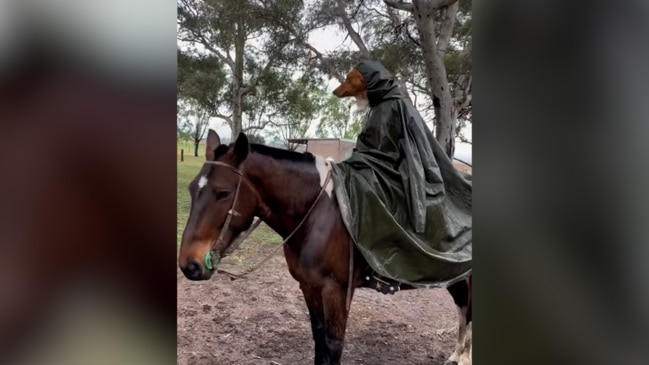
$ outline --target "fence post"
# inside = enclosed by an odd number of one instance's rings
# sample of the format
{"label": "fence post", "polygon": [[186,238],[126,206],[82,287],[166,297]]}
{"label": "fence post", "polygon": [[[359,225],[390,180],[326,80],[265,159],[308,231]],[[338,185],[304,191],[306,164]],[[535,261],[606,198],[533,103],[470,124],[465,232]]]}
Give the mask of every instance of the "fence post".
{"label": "fence post", "polygon": [[181,153],[180,160],[182,163],[184,160],[184,149],[181,149]]}

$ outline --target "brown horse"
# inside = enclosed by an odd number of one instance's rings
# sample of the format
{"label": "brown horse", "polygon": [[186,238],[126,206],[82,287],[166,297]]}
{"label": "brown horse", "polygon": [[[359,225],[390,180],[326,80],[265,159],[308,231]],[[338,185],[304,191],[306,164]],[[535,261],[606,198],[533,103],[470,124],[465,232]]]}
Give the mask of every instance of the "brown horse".
{"label": "brown horse", "polygon": [[[329,161],[309,153],[300,153],[249,143],[246,135],[240,134],[233,145],[221,145],[219,136],[211,129],[207,137],[206,162],[189,186],[191,197],[190,215],[183,234],[179,257],[179,267],[189,280],[206,280],[211,277],[219,260],[237,237],[249,228],[256,216],[287,240],[284,245],[284,253],[290,274],[299,282],[308,308],[315,345],[315,364],[340,364],[348,314],[346,303],[348,288],[353,296],[353,289],[365,286],[363,270],[369,266],[356,248],[342,220],[329,177]],[[448,289],[458,307],[459,317],[458,343],[447,364],[471,364],[471,279],[451,285]],[[350,254],[353,261],[353,271],[350,278]],[[212,252],[218,256],[210,258]]]}

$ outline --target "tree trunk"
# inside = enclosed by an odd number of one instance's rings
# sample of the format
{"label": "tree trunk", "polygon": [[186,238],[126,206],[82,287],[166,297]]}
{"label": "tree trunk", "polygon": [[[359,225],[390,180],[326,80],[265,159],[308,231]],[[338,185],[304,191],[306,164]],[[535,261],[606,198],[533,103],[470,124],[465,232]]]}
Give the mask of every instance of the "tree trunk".
{"label": "tree trunk", "polygon": [[198,157],[199,155],[198,150],[199,152],[199,149],[200,139],[195,139],[194,142],[194,157]]}
{"label": "tree trunk", "polygon": [[235,140],[239,133],[243,130],[242,123],[242,97],[244,65],[244,50],[246,37],[245,30],[245,25],[242,19],[238,19],[235,25],[236,30],[235,41],[235,66],[233,75],[232,114],[232,123],[231,127],[232,135],[232,140]]}
{"label": "tree trunk", "polygon": [[453,102],[448,83],[446,70],[443,57],[437,47],[435,30],[434,25],[434,13],[436,10],[431,2],[427,0],[413,0],[413,13],[420,36],[420,39],[430,92],[430,96],[432,100],[439,99],[439,107],[435,107],[435,137],[449,157],[453,158],[455,148],[454,137],[454,133],[456,121],[454,118],[453,107]]}

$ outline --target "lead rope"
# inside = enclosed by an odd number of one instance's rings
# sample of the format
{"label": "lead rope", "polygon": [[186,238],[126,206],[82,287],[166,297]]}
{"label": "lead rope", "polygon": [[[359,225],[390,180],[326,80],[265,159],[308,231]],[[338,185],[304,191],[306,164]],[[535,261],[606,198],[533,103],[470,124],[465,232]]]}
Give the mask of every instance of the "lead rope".
{"label": "lead rope", "polygon": [[230,253],[236,250],[240,245],[259,225],[262,221],[259,217],[257,219],[241,238],[238,239],[237,242],[230,246],[225,252]]}
{"label": "lead rope", "polygon": [[[312,211],[315,207],[320,198],[323,194],[327,185],[330,182],[332,174],[330,169],[326,179],[322,186],[318,195],[315,199],[310,208],[304,216],[298,225],[283,241],[272,253],[255,265],[242,273],[238,274],[232,273],[218,268],[216,272],[227,275],[233,280],[243,278],[259,268],[267,261],[278,253],[279,249],[283,248],[293,235],[296,233],[306,220]],[[349,290],[348,293],[349,296]]]}

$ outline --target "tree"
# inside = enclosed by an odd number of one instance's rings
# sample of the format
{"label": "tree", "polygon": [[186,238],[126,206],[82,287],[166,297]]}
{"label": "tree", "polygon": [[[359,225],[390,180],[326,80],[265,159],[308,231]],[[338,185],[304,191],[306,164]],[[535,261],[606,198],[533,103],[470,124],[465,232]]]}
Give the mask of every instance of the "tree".
{"label": "tree", "polygon": [[184,103],[180,102],[181,106],[179,110],[180,117],[179,122],[179,127],[181,124],[185,135],[187,135],[194,145],[194,156],[198,157],[199,146],[200,142],[204,137],[208,129],[210,117],[210,112],[201,106],[194,102]]}
{"label": "tree", "polygon": [[[433,102],[435,113],[435,137],[450,158],[454,156],[458,112],[462,106],[467,107],[471,102],[470,92],[471,86],[471,76],[458,76],[454,95],[449,84],[446,65],[447,55],[460,7],[459,0],[413,0],[409,2],[398,0],[384,0],[387,6],[410,13],[415,23],[419,35],[418,40],[413,39],[421,48],[425,67],[428,93]],[[470,2],[462,2],[466,7],[470,8]],[[467,52],[471,52],[469,47]]]}
{"label": "tree", "polygon": [[177,99],[177,141],[180,142],[191,141],[191,130],[192,128],[191,123],[188,117],[189,111],[186,103],[181,100],[182,99]]}
{"label": "tree", "polygon": [[[226,82],[216,83],[210,92],[204,92],[210,88],[203,88],[199,95],[206,95],[197,99],[216,118],[224,120],[231,128],[233,136],[244,130],[243,116],[255,103],[248,103],[248,98],[254,96],[262,83],[267,80],[283,78],[272,78],[273,74],[288,71],[280,67],[280,61],[290,50],[291,38],[284,32],[280,31],[266,20],[283,13],[285,22],[292,23],[291,14],[299,14],[303,2],[296,0],[270,1],[259,2],[250,0],[178,0],[178,40],[187,46],[181,52],[181,58],[192,60],[192,62],[179,63],[179,69],[195,62],[209,60],[211,69]],[[179,71],[179,76],[196,73],[196,69],[187,68],[187,73]],[[193,88],[180,88],[178,92],[189,97],[195,97],[185,93]],[[260,129],[264,126],[257,126],[248,129]]]}
{"label": "tree", "polygon": [[177,141],[179,142],[183,142],[191,140],[191,134],[190,129],[191,125],[189,125],[187,121],[183,119],[178,117],[177,120]]}
{"label": "tree", "polygon": [[276,135],[286,143],[286,149],[293,150],[297,149],[297,144],[289,143],[288,139],[305,138],[309,128],[323,106],[322,92],[314,88],[309,82],[308,78],[301,78],[291,83],[275,106],[275,114],[277,118],[269,123],[276,127]]}
{"label": "tree", "polygon": [[189,102],[204,109],[209,111],[212,116],[222,118],[226,116],[221,114],[222,102],[227,97],[225,92],[228,82],[226,73],[222,68],[220,62],[216,56],[181,51],[183,50],[177,49],[177,81],[178,97],[186,102]]}

